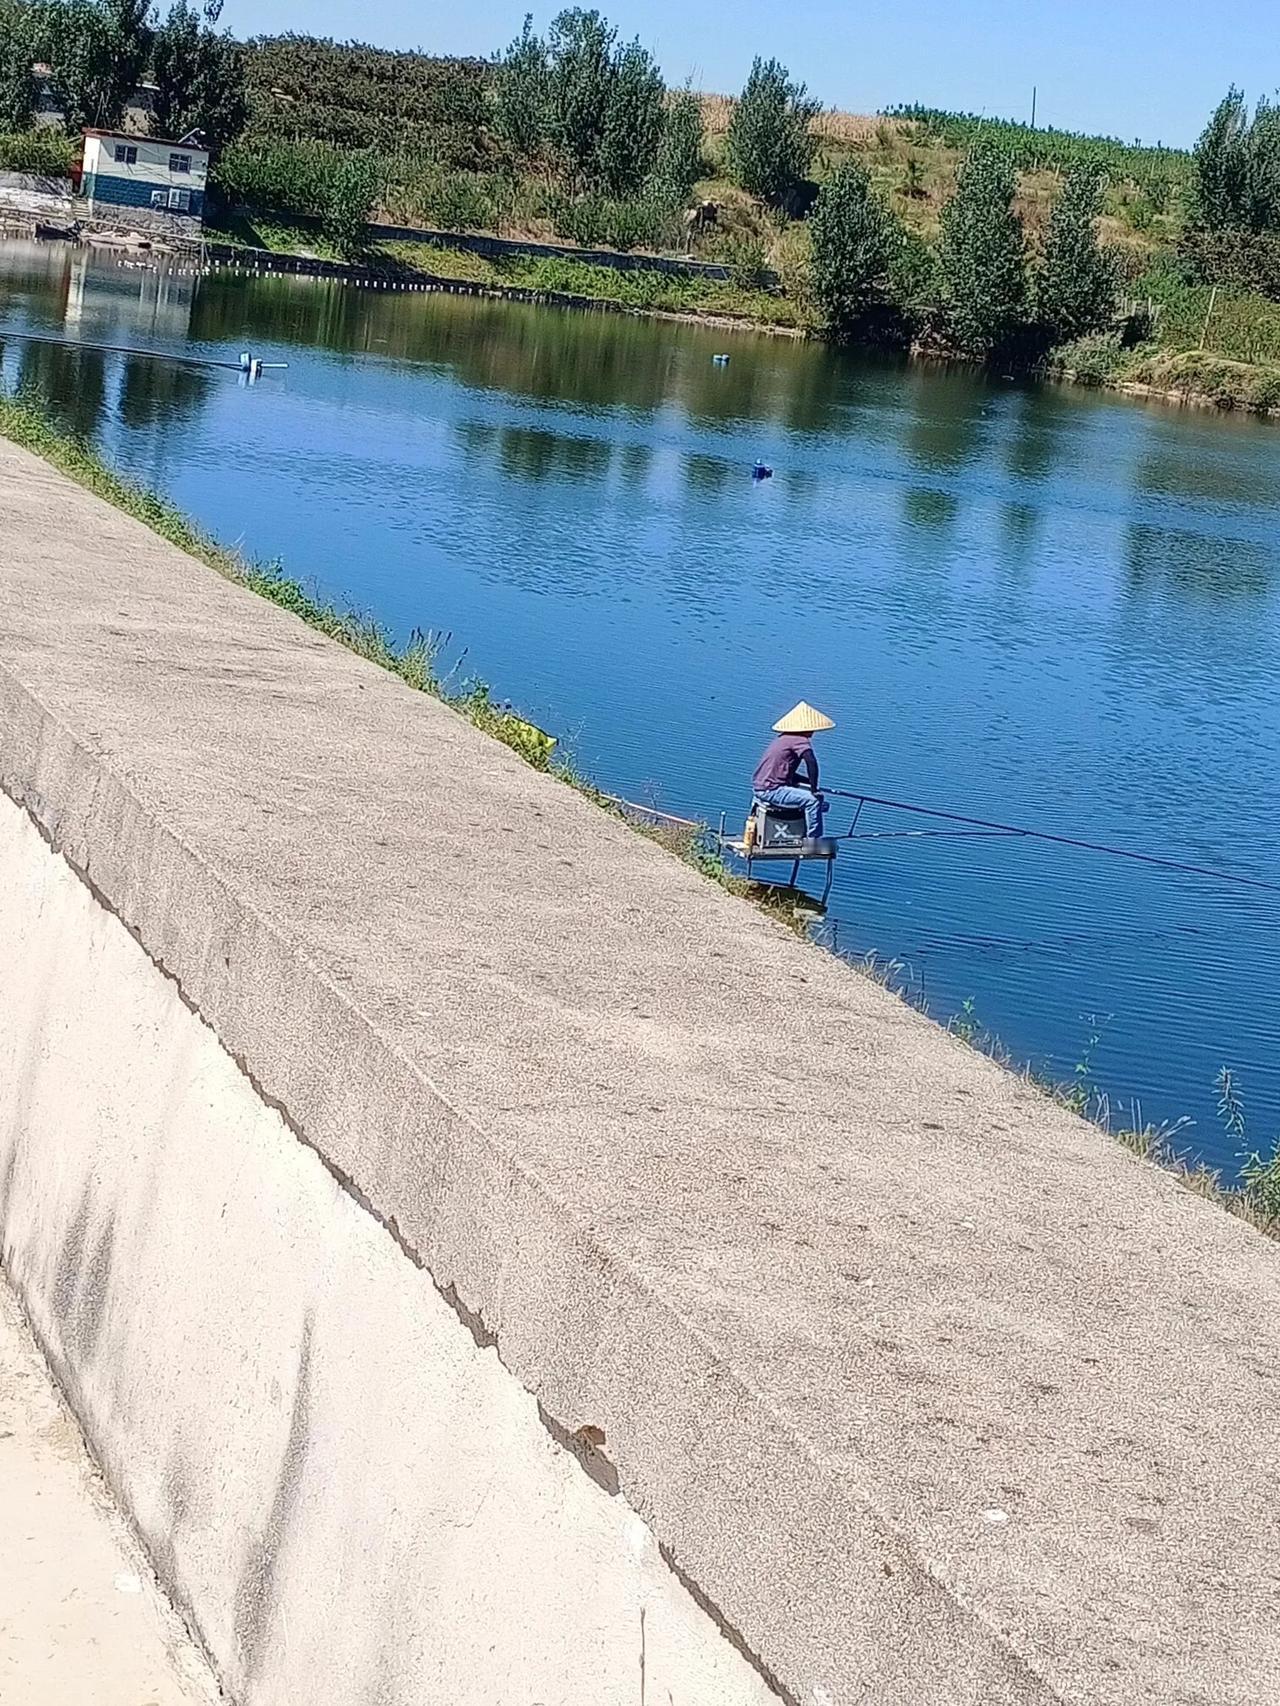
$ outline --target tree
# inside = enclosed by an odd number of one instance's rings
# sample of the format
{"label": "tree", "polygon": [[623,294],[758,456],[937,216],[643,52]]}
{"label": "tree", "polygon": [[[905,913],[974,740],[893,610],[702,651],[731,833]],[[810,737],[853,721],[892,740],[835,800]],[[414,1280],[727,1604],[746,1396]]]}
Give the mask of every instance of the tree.
{"label": "tree", "polygon": [[873,187],[865,166],[848,159],[821,189],[809,224],[811,248],[811,291],[828,335],[838,340],[848,338],[871,309],[884,301],[887,282],[900,241],[900,228],[891,210]]}
{"label": "tree", "polygon": [[43,0],[33,14],[37,47],[51,67],[53,84],[63,104],[65,129],[72,133],[87,127],[114,130],[120,128],[126,107],[149,61],[152,40],[148,19],[150,0]]}
{"label": "tree", "polygon": [[817,145],[810,128],[822,105],[807,98],[806,85],[792,81],[786,68],[774,59],[763,61],[757,57],[731,120],[726,139],[726,159],[731,175],[740,186],[774,205],[780,205],[808,174]]}
{"label": "tree", "polygon": [[1096,168],[1085,165],[1070,171],[1050,220],[1035,291],[1037,316],[1050,346],[1070,341],[1105,327],[1114,316],[1117,293],[1117,272],[1113,258],[1099,246],[1096,225],[1101,203],[1102,179]]}
{"label": "tree", "polygon": [[652,55],[636,39],[614,55],[598,158],[599,174],[609,194],[620,198],[634,195],[654,168],[663,134],[665,91],[662,75]]}
{"label": "tree", "polygon": [[898,243],[891,257],[889,297],[907,327],[925,323],[934,309],[938,298],[937,263],[936,251],[918,232],[900,226]]}
{"label": "tree", "polygon": [[703,172],[703,127],[700,101],[688,87],[672,95],[667,106],[654,174],[655,185],[660,195],[671,202],[680,203],[686,199]]}
{"label": "tree", "polygon": [[13,133],[27,130],[32,126],[35,89],[32,68],[36,53],[29,7],[20,0],[0,0],[0,132]]}
{"label": "tree", "polygon": [[378,190],[378,175],[373,157],[365,152],[336,154],[333,162],[327,173],[321,213],[322,230],[330,242],[345,256],[357,255],[365,245],[368,221]]}
{"label": "tree", "polygon": [[1273,230],[1280,226],[1280,108],[1263,97],[1258,102],[1247,137],[1244,206],[1245,219],[1250,229],[1256,232]]}
{"label": "tree", "polygon": [[527,161],[537,156],[544,146],[547,124],[548,80],[547,47],[534,31],[531,15],[526,15],[521,33],[509,46],[499,62],[496,79],[496,128],[518,158]]}
{"label": "tree", "polygon": [[1242,225],[1245,221],[1249,177],[1248,110],[1243,92],[1233,86],[1215,111],[1197,145],[1194,156],[1197,216],[1207,230],[1218,231]]}
{"label": "tree", "polygon": [[1011,339],[1025,322],[1028,292],[1026,245],[1022,223],[1013,205],[1017,176],[1011,159],[989,143],[975,145],[962,165],[955,193],[942,211],[938,263],[941,302],[947,333],[959,353],[985,360]]}
{"label": "tree", "polygon": [[570,8],[556,15],[544,41],[534,31],[531,16],[499,61],[496,78],[496,128],[517,157],[527,162],[550,150],[573,190],[595,187],[617,200],[635,197],[653,173],[664,137],[665,86],[656,61],[638,40],[618,47],[616,32],[598,11]]}
{"label": "tree", "polygon": [[617,34],[598,11],[575,8],[562,11],[552,22],[548,36],[547,118],[549,139],[558,152],[570,177],[581,184],[596,180],[615,78],[614,52]]}
{"label": "tree", "polygon": [[177,139],[193,131],[201,132],[208,147],[217,149],[234,140],[242,132],[249,117],[244,64],[240,49],[228,33],[217,31],[223,0],[208,0],[201,12],[186,0],[177,0],[155,33],[152,57],[152,75],[155,86],[152,121],[153,134]]}

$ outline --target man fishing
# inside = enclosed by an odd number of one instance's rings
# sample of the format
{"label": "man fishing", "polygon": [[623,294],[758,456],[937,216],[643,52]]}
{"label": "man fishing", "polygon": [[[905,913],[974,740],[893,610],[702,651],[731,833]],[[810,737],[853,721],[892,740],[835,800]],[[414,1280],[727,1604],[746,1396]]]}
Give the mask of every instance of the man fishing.
{"label": "man fishing", "polygon": [[819,769],[811,738],[813,733],[834,728],[834,722],[803,700],[773,725],[775,736],[763,754],[752,778],[753,798],[765,805],[805,811],[806,840],[813,842],[821,838],[826,803],[819,791]]}

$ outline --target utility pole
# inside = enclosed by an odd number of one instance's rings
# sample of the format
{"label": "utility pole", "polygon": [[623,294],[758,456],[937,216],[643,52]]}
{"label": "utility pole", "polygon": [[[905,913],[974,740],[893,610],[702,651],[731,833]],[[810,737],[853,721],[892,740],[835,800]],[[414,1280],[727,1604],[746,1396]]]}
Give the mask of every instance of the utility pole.
{"label": "utility pole", "polygon": [[1030,126],[1033,131],[1036,127],[1037,97],[1037,86],[1033,85],[1032,97]]}
{"label": "utility pole", "polygon": [[1206,313],[1199,345],[1199,349],[1203,351],[1206,341],[1211,318],[1215,305],[1219,287],[1215,284],[1212,289]]}

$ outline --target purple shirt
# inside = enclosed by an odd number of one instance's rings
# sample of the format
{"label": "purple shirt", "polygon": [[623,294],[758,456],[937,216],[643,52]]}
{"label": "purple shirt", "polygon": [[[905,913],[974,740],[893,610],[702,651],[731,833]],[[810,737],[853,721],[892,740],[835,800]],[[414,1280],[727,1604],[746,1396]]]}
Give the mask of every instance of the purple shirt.
{"label": "purple shirt", "polygon": [[809,787],[818,789],[818,765],[810,738],[804,734],[780,734],[772,740],[762,756],[752,779],[753,792],[758,795],[780,787],[792,786],[802,771]]}

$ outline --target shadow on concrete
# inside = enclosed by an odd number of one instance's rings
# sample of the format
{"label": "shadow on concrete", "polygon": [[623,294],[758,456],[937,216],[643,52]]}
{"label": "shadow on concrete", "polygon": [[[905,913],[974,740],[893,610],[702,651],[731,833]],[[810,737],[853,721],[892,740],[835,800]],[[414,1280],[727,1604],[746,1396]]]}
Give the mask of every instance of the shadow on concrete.
{"label": "shadow on concrete", "polygon": [[100,1230],[93,1232],[94,1212],[90,1185],[83,1186],[72,1220],[59,1246],[54,1272],[52,1303],[61,1341],[62,1355],[80,1376],[94,1360],[106,1324],[115,1245],[115,1222],[113,1213],[104,1213]]}
{"label": "shadow on concrete", "polygon": [[259,1673],[270,1643],[278,1599],[276,1578],[299,1501],[305,1471],[311,1425],[311,1366],[315,1311],[309,1307],[304,1317],[298,1367],[290,1420],[271,1506],[260,1534],[249,1548],[237,1588],[234,1611],[235,1636],[241,1665],[240,1690],[247,1695]]}

